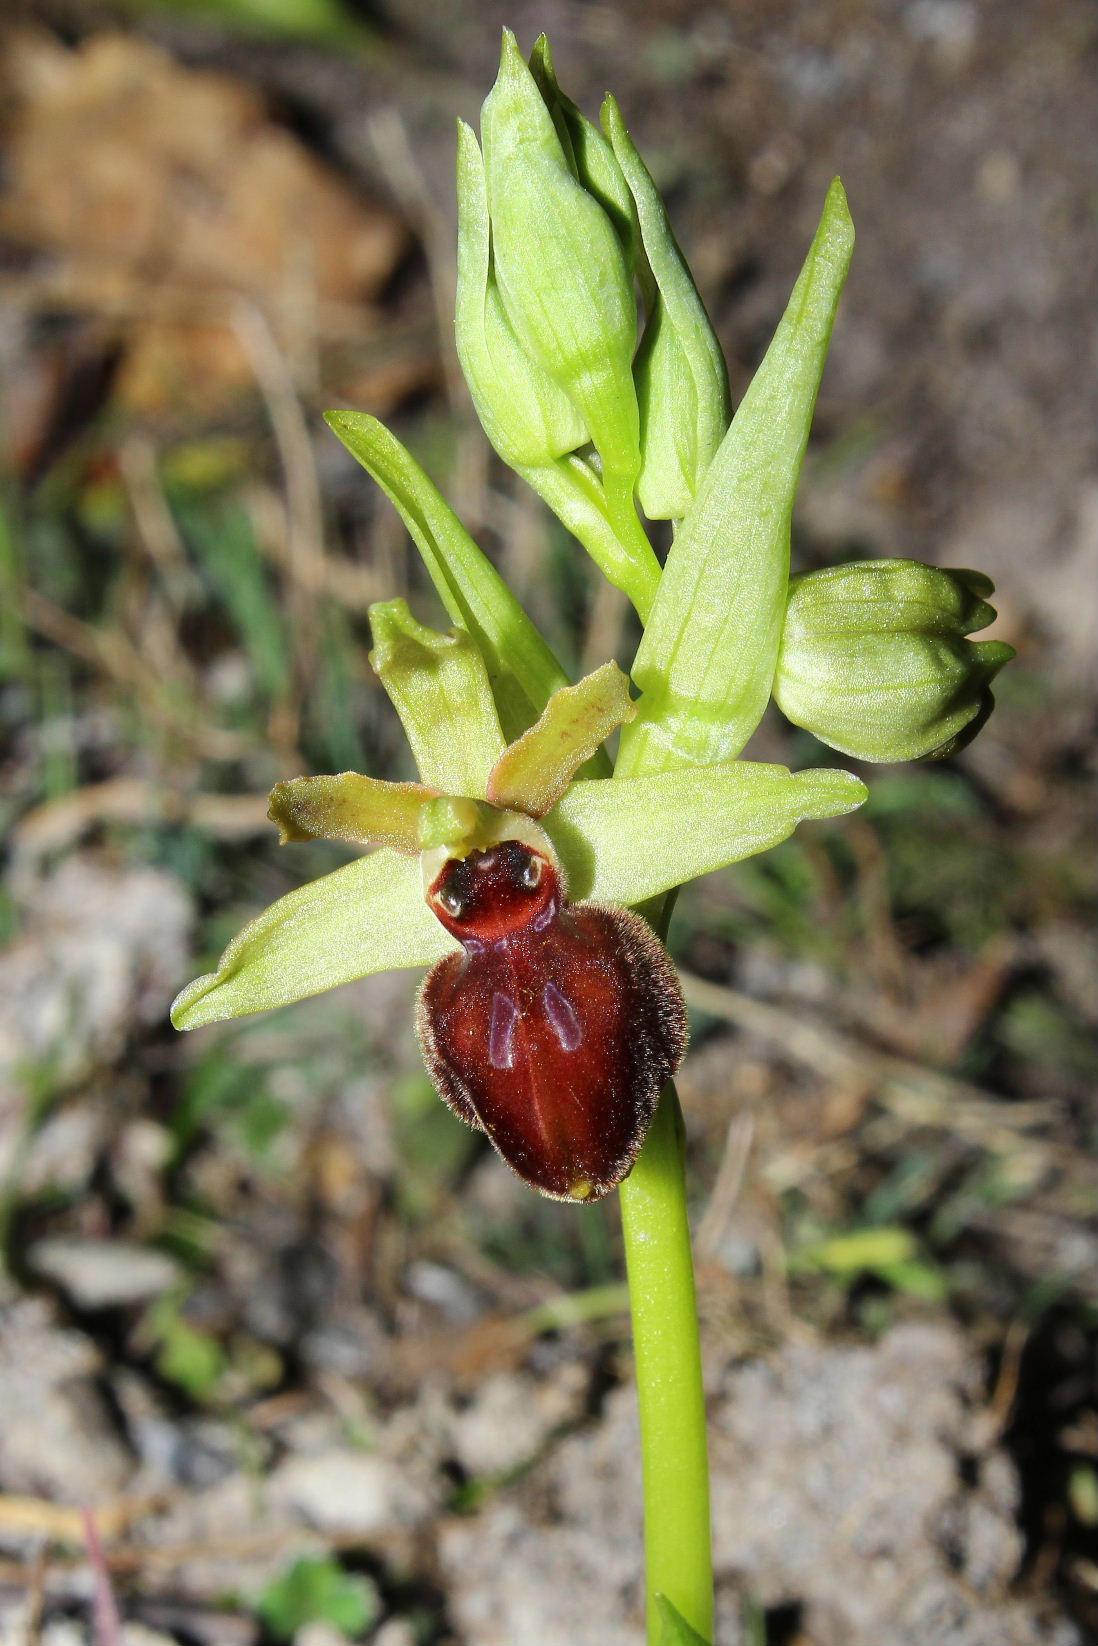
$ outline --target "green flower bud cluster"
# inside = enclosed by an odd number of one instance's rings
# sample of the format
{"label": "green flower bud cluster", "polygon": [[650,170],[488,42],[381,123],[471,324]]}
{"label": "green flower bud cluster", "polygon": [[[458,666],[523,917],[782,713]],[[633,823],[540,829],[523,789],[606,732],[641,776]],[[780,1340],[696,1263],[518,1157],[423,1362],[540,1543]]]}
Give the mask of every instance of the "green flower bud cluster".
{"label": "green flower bud cluster", "polygon": [[505,30],[499,75],[481,113],[481,147],[470,127],[458,127],[459,242],[456,334],[459,357],[486,434],[505,461],[525,477],[646,618],[660,571],[635,509],[635,495],[650,519],[678,519],[686,513],[729,424],[728,392],[723,356],[667,220],[662,201],[611,97],[603,105],[601,130],[588,121],[557,85],[547,40],[538,40],[528,66],[510,32]]}
{"label": "green flower bud cluster", "polygon": [[872,762],[943,758],[970,743],[994,707],[990,685],[998,670],[1015,654],[1011,645],[995,641],[971,642],[965,637],[989,625],[997,614],[984,598],[994,592],[991,580],[976,571],[943,570],[912,561],[894,559],[847,564],[791,578],[773,697],[787,718],[846,755]]}

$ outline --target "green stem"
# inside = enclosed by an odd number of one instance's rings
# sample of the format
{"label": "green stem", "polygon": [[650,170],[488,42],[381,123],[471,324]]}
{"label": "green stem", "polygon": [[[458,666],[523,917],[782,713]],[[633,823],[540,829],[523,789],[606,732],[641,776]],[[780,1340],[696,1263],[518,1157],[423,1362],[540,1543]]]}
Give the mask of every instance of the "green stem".
{"label": "green stem", "polygon": [[713,1640],[713,1591],[706,1422],[693,1268],[686,1204],[682,1116],[673,1082],[665,1089],[645,1147],[620,1191],[633,1326],[644,1483],[649,1646],[659,1646],[660,1624],[654,1597],[663,1593],[705,1641]]}

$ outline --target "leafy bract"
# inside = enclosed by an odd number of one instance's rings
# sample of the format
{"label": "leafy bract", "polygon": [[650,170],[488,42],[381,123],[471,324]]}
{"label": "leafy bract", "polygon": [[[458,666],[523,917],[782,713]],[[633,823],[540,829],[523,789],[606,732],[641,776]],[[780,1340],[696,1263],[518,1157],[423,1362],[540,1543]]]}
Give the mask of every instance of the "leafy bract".
{"label": "leafy bract", "polygon": [[516,737],[537,718],[553,691],[568,683],[567,675],[521,605],[435,486],[399,441],[375,418],[363,413],[335,411],[324,414],[328,425],[389,496],[413,538],[437,592],[451,619],[462,626],[475,640],[485,661],[507,737]]}
{"label": "leafy bract", "polygon": [[181,992],[172,1006],[172,1024],[182,1029],[274,1008],[382,970],[429,965],[456,946],[423,901],[419,861],[384,848],[288,893],[243,928],[223,953],[216,972],[196,979]]}
{"label": "leafy bract", "polygon": [[853,230],[841,183],[832,182],[817,234],[784,316],[672,546],[632,672],[642,693],[637,720],[623,732],[618,775],[727,761],[739,753],[758,724],[771,693],[785,608],[792,506],[831,330],[853,247]]}
{"label": "leafy bract", "polygon": [[657,1594],[654,1599],[661,1626],[660,1646],[710,1646],[709,1642],[685,1620],[674,1605],[662,1594]]}
{"label": "leafy bract", "polygon": [[844,815],[866,799],[865,787],[854,775],[828,767],[792,774],[783,766],[739,761],[717,766],[614,781],[576,781],[544,823],[567,870],[571,897],[635,904],[696,877],[771,848],[788,837],[800,821]]}

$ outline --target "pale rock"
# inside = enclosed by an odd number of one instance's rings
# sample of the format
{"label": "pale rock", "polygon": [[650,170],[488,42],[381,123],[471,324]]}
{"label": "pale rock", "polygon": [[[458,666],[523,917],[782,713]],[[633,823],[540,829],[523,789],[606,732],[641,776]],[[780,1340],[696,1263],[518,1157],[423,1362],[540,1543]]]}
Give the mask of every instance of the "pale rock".
{"label": "pale rock", "polygon": [[332,1449],[319,1455],[292,1457],[273,1472],[268,1482],[269,1501],[300,1516],[318,1531],[332,1535],[372,1538],[393,1530],[421,1523],[433,1509],[432,1498],[392,1461],[379,1455]]}
{"label": "pale rock", "polygon": [[93,1310],[137,1304],[158,1297],[178,1282],[182,1272],[178,1263],[166,1253],[127,1241],[60,1236],[39,1240],[27,1251],[28,1266],[35,1272],[56,1283],[78,1309]]}

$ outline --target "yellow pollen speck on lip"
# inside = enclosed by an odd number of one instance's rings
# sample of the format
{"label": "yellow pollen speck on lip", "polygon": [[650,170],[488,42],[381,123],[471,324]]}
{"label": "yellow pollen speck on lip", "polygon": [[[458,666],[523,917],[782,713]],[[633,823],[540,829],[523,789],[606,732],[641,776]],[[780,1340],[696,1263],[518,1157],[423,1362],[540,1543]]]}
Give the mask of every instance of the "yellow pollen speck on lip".
{"label": "yellow pollen speck on lip", "polygon": [[588,1179],[578,1179],[572,1185],[569,1190],[570,1197],[580,1201],[585,1200],[591,1196],[594,1187]]}

